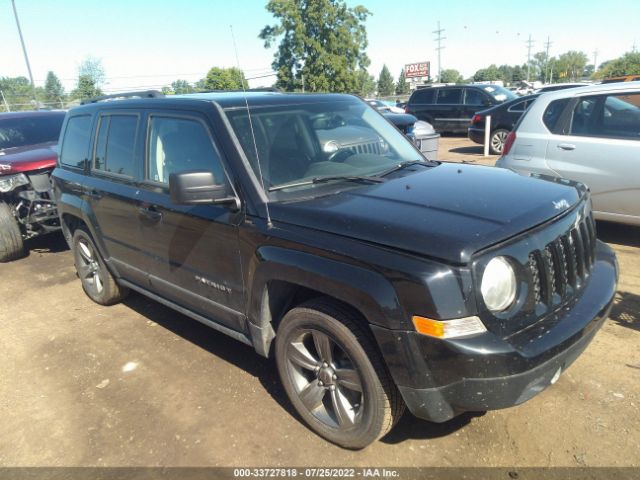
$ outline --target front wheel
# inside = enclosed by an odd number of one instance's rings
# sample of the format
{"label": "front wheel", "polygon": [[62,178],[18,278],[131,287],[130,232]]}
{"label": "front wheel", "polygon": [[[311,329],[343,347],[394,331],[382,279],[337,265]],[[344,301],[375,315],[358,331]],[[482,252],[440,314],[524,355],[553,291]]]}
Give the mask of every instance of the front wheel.
{"label": "front wheel", "polygon": [[496,155],[501,155],[508,135],[509,131],[502,129],[498,129],[493,131],[490,137],[490,153]]}
{"label": "front wheel", "polygon": [[347,310],[323,300],[315,300],[293,309],[285,315],[277,331],[275,348],[276,362],[282,383],[294,407],[309,427],[324,438],[345,448],[361,449],[387,433],[399,419],[404,410],[404,404],[373,341],[352,313]]}
{"label": "front wheel", "polygon": [[84,290],[87,295],[95,302],[102,305],[112,305],[122,300],[127,296],[129,292],[127,288],[119,286],[107,268],[96,247],[89,233],[82,228],[78,228],[73,235],[73,250],[76,269]]}
{"label": "front wheel", "polygon": [[0,202],[0,262],[7,262],[18,259],[24,255],[24,248],[22,235],[19,226],[11,208],[7,203]]}

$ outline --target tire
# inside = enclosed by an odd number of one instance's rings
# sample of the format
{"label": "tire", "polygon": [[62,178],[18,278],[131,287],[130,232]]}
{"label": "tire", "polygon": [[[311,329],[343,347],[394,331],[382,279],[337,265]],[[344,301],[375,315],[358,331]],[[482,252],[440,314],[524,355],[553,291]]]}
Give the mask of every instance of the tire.
{"label": "tire", "polygon": [[22,236],[19,226],[10,206],[4,202],[0,202],[0,262],[7,262],[15,260],[22,257],[25,253]]}
{"label": "tire", "polygon": [[494,155],[501,155],[504,147],[504,144],[509,133],[509,131],[505,129],[495,129],[491,134],[489,142],[490,142],[489,149],[490,153]]}
{"label": "tire", "polygon": [[405,406],[372,338],[350,310],[321,299],[313,300],[291,310],[284,316],[278,328],[275,340],[275,355],[280,378],[291,402],[298,413],[309,427],[322,437],[344,448],[361,449],[388,433],[401,417]]}
{"label": "tire", "polygon": [[72,243],[73,247],[74,261],[78,275],[81,281],[83,289],[89,298],[101,305],[112,305],[121,301],[128,295],[129,291],[127,288],[119,286],[106,266],[89,233],[83,228],[77,228],[73,234],[73,239]]}

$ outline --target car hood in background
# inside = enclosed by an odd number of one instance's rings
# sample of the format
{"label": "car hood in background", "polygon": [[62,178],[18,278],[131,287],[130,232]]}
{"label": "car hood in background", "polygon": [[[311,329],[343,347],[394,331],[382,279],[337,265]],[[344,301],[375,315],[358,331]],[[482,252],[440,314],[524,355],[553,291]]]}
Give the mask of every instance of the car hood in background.
{"label": "car hood in background", "polygon": [[50,142],[36,145],[32,145],[7,149],[0,151],[0,175],[6,175],[30,171],[55,167],[57,162],[57,154],[55,150],[56,142]]}
{"label": "car hood in background", "polygon": [[270,209],[273,220],[332,233],[448,261],[457,264],[467,264],[475,252],[505,240],[559,215],[575,206],[586,193],[586,189],[579,183],[564,184],[521,176],[512,171],[487,167],[445,163],[430,168],[416,167],[416,173],[394,178],[380,184],[351,188],[335,194],[297,202],[271,204]]}

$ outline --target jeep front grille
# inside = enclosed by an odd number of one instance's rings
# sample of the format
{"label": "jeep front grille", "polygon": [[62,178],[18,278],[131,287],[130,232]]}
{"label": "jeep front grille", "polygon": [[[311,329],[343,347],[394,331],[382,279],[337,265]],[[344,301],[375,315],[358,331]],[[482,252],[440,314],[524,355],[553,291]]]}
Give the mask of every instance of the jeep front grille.
{"label": "jeep front grille", "polygon": [[347,146],[346,148],[354,153],[360,154],[364,153],[375,154],[381,154],[381,146],[379,142],[372,142],[370,143],[364,143],[355,145]]}
{"label": "jeep front grille", "polygon": [[535,250],[529,254],[529,271],[531,275],[531,287],[534,300],[536,304],[541,303],[551,305],[567,298],[570,291],[576,291],[589,274],[595,258],[596,238],[593,218],[589,215],[567,232],[554,240],[541,250]]}

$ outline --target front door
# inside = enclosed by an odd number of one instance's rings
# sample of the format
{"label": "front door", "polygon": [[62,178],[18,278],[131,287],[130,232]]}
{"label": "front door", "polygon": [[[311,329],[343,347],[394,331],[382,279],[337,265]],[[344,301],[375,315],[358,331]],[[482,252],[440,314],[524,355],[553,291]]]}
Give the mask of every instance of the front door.
{"label": "front door", "polygon": [[238,224],[242,218],[227,205],[177,205],[171,202],[168,183],[170,173],[192,170],[207,170],[213,172],[217,182],[232,188],[218,148],[204,119],[196,113],[186,115],[167,112],[156,112],[149,115],[146,142],[145,180],[141,186],[138,210],[145,250],[149,253],[149,274],[152,291],[179,305],[235,330],[243,331],[245,327],[242,314],[244,295],[238,239]]}

